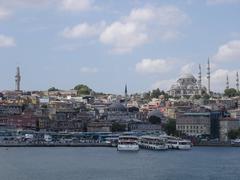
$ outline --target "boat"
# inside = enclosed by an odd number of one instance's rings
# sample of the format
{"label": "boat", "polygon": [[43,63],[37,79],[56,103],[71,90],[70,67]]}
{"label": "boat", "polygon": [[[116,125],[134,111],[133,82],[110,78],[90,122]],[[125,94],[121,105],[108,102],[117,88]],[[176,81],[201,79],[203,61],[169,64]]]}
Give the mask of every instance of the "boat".
{"label": "boat", "polygon": [[170,136],[168,136],[167,139],[168,148],[171,149],[187,150],[190,150],[192,145],[191,141],[187,140],[174,137]]}
{"label": "boat", "polygon": [[142,136],[140,139],[139,145],[140,147],[141,148],[153,150],[167,150],[168,148],[167,142],[165,138],[162,138],[158,136]]}
{"label": "boat", "polygon": [[119,136],[117,148],[118,151],[137,151],[139,150],[138,137],[136,136],[122,135],[124,136]]}
{"label": "boat", "polygon": [[238,146],[240,146],[240,139],[236,139],[231,141],[231,145]]}

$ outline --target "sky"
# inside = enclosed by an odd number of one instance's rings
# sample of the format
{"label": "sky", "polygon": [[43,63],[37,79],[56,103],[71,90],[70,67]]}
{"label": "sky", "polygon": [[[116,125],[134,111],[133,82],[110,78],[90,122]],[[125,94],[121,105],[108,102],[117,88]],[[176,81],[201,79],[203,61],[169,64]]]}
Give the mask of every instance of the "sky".
{"label": "sky", "polygon": [[14,78],[17,66],[20,66],[22,79],[21,84],[21,90],[46,90],[51,87],[66,90],[71,89],[78,84],[85,84],[97,92],[116,93],[123,94],[125,85],[127,83],[129,93],[143,92],[157,88],[167,91],[182,73],[192,73],[197,79],[199,63],[202,68],[203,83],[206,87],[206,65],[209,57],[211,64],[211,88],[217,92],[223,92],[226,86],[226,76],[229,75],[230,87],[236,88],[236,72],[240,70],[240,0],[107,0],[0,0],[0,90],[13,90],[15,86]]}

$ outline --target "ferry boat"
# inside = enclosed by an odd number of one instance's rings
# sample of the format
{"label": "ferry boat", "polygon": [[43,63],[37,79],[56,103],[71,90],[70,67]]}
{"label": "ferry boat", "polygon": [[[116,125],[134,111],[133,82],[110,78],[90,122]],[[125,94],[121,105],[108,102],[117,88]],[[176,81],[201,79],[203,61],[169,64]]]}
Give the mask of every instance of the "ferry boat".
{"label": "ferry boat", "polygon": [[168,137],[167,140],[168,138],[167,142],[168,146],[169,149],[173,149],[186,150],[190,150],[192,145],[191,142],[192,141],[187,140],[174,137]]}
{"label": "ferry boat", "polygon": [[240,146],[240,139],[236,139],[231,141],[231,145],[233,145]]}
{"label": "ferry boat", "polygon": [[139,150],[138,137],[136,136],[130,136],[126,135],[124,136],[120,136],[118,140],[117,150],[120,151],[137,151]]}
{"label": "ferry boat", "polygon": [[156,136],[142,136],[140,139],[139,145],[140,147],[141,148],[155,150],[167,150],[168,148],[168,146],[165,138],[163,138]]}

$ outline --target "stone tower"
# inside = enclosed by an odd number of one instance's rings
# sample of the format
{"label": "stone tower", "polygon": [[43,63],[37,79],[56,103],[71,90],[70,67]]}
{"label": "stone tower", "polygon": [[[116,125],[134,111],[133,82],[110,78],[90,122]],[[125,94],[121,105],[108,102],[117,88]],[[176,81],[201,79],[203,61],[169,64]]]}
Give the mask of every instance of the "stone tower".
{"label": "stone tower", "polygon": [[226,81],[226,89],[229,89],[229,79],[227,74]]}
{"label": "stone tower", "polygon": [[127,108],[128,94],[127,87],[127,83],[125,86],[125,107]]}
{"label": "stone tower", "polygon": [[239,75],[237,71],[236,76],[236,90],[239,91]]}
{"label": "stone tower", "polygon": [[21,80],[20,69],[18,66],[17,69],[15,77],[15,89],[16,91],[20,91],[20,82]]}
{"label": "stone tower", "polygon": [[207,72],[208,86],[207,91],[210,96],[210,61],[208,57],[208,61]]}
{"label": "stone tower", "polygon": [[199,71],[198,76],[199,74],[198,79],[198,85],[199,91],[199,95],[202,95],[202,75],[201,68],[201,64],[199,64]]}

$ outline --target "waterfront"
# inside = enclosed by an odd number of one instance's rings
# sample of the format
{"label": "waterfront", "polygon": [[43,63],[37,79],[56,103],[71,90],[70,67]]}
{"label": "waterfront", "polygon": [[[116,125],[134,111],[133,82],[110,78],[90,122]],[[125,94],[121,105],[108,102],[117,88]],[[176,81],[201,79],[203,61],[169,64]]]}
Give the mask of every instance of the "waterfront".
{"label": "waterfront", "polygon": [[240,148],[228,147],[195,147],[189,151],[166,151],[162,152],[142,150],[136,153],[126,152],[119,152],[114,148],[93,148],[89,147],[73,148],[49,148],[0,148],[0,179],[9,180],[40,180],[44,179],[55,180],[72,180],[79,179],[102,180],[156,180],[160,179],[163,180],[188,179],[215,180],[237,180],[240,176],[239,166],[240,152]]}

